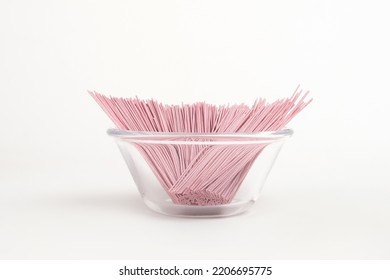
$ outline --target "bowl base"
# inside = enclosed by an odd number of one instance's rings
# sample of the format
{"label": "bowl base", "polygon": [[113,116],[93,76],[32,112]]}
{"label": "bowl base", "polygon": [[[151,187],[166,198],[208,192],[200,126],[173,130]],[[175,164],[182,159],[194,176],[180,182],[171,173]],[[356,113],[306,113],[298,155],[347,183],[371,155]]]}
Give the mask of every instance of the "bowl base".
{"label": "bowl base", "polygon": [[211,218],[224,217],[236,215],[244,212],[254,204],[255,200],[245,201],[241,201],[233,202],[229,204],[222,205],[202,206],[195,206],[187,205],[173,204],[171,200],[164,201],[160,201],[157,203],[148,199],[144,197],[144,202],[148,207],[156,212],[166,215],[173,216],[181,217],[204,218]]}

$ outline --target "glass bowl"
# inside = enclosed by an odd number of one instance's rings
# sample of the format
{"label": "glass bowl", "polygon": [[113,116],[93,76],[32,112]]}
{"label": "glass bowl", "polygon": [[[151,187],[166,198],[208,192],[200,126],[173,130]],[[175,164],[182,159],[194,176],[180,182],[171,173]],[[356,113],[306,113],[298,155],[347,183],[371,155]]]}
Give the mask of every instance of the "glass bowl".
{"label": "glass bowl", "polygon": [[180,133],[140,132],[115,129],[108,129],[107,134],[114,138],[131,173],[135,183],[146,205],[153,210],[163,214],[178,216],[197,217],[221,217],[233,215],[244,212],[256,201],[284,141],[294,133],[290,128],[276,131],[249,133]]}

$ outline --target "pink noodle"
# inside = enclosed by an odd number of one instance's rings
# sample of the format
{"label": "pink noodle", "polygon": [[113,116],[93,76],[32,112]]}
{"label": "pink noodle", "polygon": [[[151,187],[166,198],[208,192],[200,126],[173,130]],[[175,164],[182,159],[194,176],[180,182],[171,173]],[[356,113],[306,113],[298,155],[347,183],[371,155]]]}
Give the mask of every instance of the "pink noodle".
{"label": "pink noodle", "polygon": [[[278,100],[272,103],[268,103],[263,99],[257,99],[251,107],[243,104],[214,106],[201,101],[193,104],[171,105],[166,105],[153,100],[141,100],[137,98],[125,98],[107,97],[96,92],[88,92],[119,129],[134,131],[166,132],[205,133],[247,133],[280,130],[313,100],[304,101],[309,92],[305,93],[300,99],[302,92],[298,86],[290,98]],[[231,203],[246,175],[254,162],[266,145],[262,144],[239,145],[183,144],[154,144],[136,143],[135,145],[173,202],[177,204],[198,205],[217,205]],[[202,141],[214,141],[210,138],[197,136],[161,136],[161,140]],[[224,141],[230,138],[224,137]]]}

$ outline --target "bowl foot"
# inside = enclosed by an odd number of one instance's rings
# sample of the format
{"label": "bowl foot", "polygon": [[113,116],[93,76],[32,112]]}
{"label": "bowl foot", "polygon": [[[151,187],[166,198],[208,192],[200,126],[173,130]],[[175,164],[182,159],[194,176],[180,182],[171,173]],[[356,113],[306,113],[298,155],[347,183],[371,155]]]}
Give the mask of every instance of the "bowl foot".
{"label": "bowl foot", "polygon": [[147,206],[151,209],[159,213],[171,216],[185,217],[202,218],[209,218],[224,217],[236,215],[244,212],[254,204],[255,200],[245,201],[238,201],[223,205],[201,206],[197,206],[174,204],[171,200],[161,201],[157,202],[149,200],[144,197],[144,201]]}

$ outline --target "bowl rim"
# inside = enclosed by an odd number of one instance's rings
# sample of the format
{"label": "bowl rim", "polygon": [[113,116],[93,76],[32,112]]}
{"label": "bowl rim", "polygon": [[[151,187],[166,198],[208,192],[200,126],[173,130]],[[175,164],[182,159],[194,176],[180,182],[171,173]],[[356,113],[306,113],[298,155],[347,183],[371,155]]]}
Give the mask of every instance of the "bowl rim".
{"label": "bowl rim", "polygon": [[[150,143],[173,144],[187,144],[191,143],[200,145],[208,143],[217,144],[247,144],[270,143],[285,140],[293,135],[293,129],[286,128],[276,131],[249,132],[229,133],[198,133],[176,132],[160,132],[138,131],[123,130],[114,128],[107,129],[107,134],[112,137],[119,139],[124,139],[127,141],[141,143]],[[179,137],[186,137],[190,138],[195,137],[204,138],[203,141],[198,141],[184,140]],[[177,136],[179,139],[175,139]]]}

